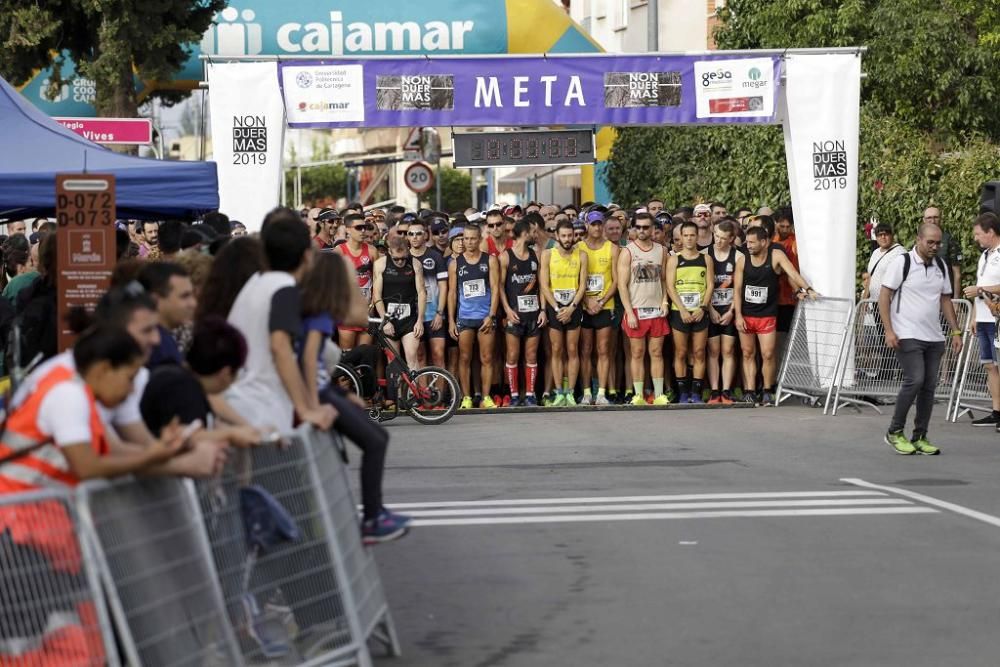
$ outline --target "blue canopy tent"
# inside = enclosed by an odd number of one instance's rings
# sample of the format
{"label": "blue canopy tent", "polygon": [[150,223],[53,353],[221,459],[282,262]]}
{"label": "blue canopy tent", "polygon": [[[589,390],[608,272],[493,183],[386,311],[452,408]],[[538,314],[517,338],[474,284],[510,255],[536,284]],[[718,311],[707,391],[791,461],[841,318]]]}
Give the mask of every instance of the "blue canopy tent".
{"label": "blue canopy tent", "polygon": [[215,162],[185,162],[153,160],[115,153],[87,140],[62,126],[41,112],[4,80],[0,78],[0,168],[0,218],[18,219],[36,216],[55,216],[55,174],[60,173],[110,173],[116,176],[117,218],[124,219],[193,218],[219,207],[217,172]]}

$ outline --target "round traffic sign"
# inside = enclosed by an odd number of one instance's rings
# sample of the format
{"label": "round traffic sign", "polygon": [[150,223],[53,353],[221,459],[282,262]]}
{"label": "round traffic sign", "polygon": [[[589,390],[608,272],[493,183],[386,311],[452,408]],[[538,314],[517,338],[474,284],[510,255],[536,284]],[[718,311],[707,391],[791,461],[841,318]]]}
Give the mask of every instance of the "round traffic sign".
{"label": "round traffic sign", "polygon": [[434,174],[430,166],[422,162],[415,162],[406,169],[404,176],[404,180],[407,187],[412,191],[418,194],[424,193],[430,190],[434,185]]}

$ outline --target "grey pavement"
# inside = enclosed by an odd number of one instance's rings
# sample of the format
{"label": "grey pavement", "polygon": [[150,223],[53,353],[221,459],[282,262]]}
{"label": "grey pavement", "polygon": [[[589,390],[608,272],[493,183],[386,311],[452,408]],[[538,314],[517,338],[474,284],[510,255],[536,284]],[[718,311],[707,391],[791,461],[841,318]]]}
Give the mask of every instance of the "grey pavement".
{"label": "grey pavement", "polygon": [[[832,418],[805,406],[745,410],[697,410],[459,416],[439,427],[421,426],[403,418],[389,424],[392,435],[385,488],[386,504],[414,514],[417,525],[405,539],[375,548],[404,655],[399,658],[376,657],[377,666],[434,666],[637,665],[995,666],[1000,663],[998,554],[1000,521],[963,515],[963,507],[1000,518],[1000,435],[961,423],[945,425],[941,406],[932,423],[931,439],[944,449],[940,457],[901,457],[881,441],[889,417],[848,411]],[[891,490],[868,489],[842,482],[853,477]]]}

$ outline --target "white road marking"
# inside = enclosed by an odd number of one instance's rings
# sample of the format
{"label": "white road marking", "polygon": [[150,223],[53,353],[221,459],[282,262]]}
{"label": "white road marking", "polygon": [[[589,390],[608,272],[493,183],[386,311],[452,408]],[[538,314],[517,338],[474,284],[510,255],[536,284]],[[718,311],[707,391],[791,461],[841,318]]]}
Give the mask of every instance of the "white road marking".
{"label": "white road marking", "polygon": [[550,513],[574,513],[627,511],[631,512],[657,510],[744,509],[748,508],[811,507],[891,505],[911,505],[910,501],[896,498],[863,498],[865,499],[774,500],[715,502],[628,504],[583,505],[562,507],[556,506],[503,508],[414,510],[406,513],[413,517],[478,516],[545,514]]}
{"label": "white road marking", "polygon": [[915,492],[899,488],[874,484],[855,478],[843,478],[841,481],[863,487],[900,495],[968,517],[1000,528],[1000,517],[978,511],[953,503]]}
{"label": "white road marking", "polygon": [[816,492],[761,492],[739,493],[697,494],[643,496],[522,499],[469,501],[453,501],[393,503],[392,509],[442,508],[455,507],[484,507],[585,504],[647,502],[762,499],[773,498],[808,498],[885,496],[889,494],[875,491],[818,491]]}
{"label": "white road marking", "polygon": [[554,523],[686,519],[757,517],[845,516],[872,515],[930,514],[940,512],[930,507],[909,506],[897,507],[805,509],[749,510],[691,512],[600,514],[462,518],[414,519],[410,525],[417,527],[489,525],[507,524]]}

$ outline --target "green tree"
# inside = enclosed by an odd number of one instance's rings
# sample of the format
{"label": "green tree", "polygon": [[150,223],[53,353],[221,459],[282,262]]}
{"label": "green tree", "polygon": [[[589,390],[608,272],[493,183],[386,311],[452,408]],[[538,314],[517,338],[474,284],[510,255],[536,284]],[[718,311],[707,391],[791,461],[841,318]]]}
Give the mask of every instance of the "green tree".
{"label": "green tree", "polygon": [[[464,169],[455,169],[442,167],[440,171],[442,198],[442,210],[449,212],[462,211],[470,205],[471,199],[471,183],[469,171]],[[429,193],[425,194],[422,198],[434,204],[436,192],[432,189]]]}
{"label": "green tree", "polygon": [[[40,68],[53,65],[52,85],[58,88],[63,82],[63,67],[67,57],[75,62],[79,75],[95,80],[96,92],[95,105],[99,116],[133,117],[138,115],[134,76],[146,81],[168,81],[190,55],[187,45],[198,41],[211,24],[214,15],[226,6],[227,0],[55,0],[4,0],[0,14],[0,42],[4,55],[0,60],[0,75],[16,84],[24,83]],[[177,93],[164,92],[162,96],[171,101],[177,99]]]}
{"label": "green tree", "polygon": [[867,75],[862,87],[863,102],[883,114],[891,115],[938,136],[961,136],[971,132],[982,132],[994,140],[1000,140],[1000,77],[996,76],[1000,63],[1000,0],[730,0],[721,11],[715,38],[720,49],[868,46],[863,68]]}

